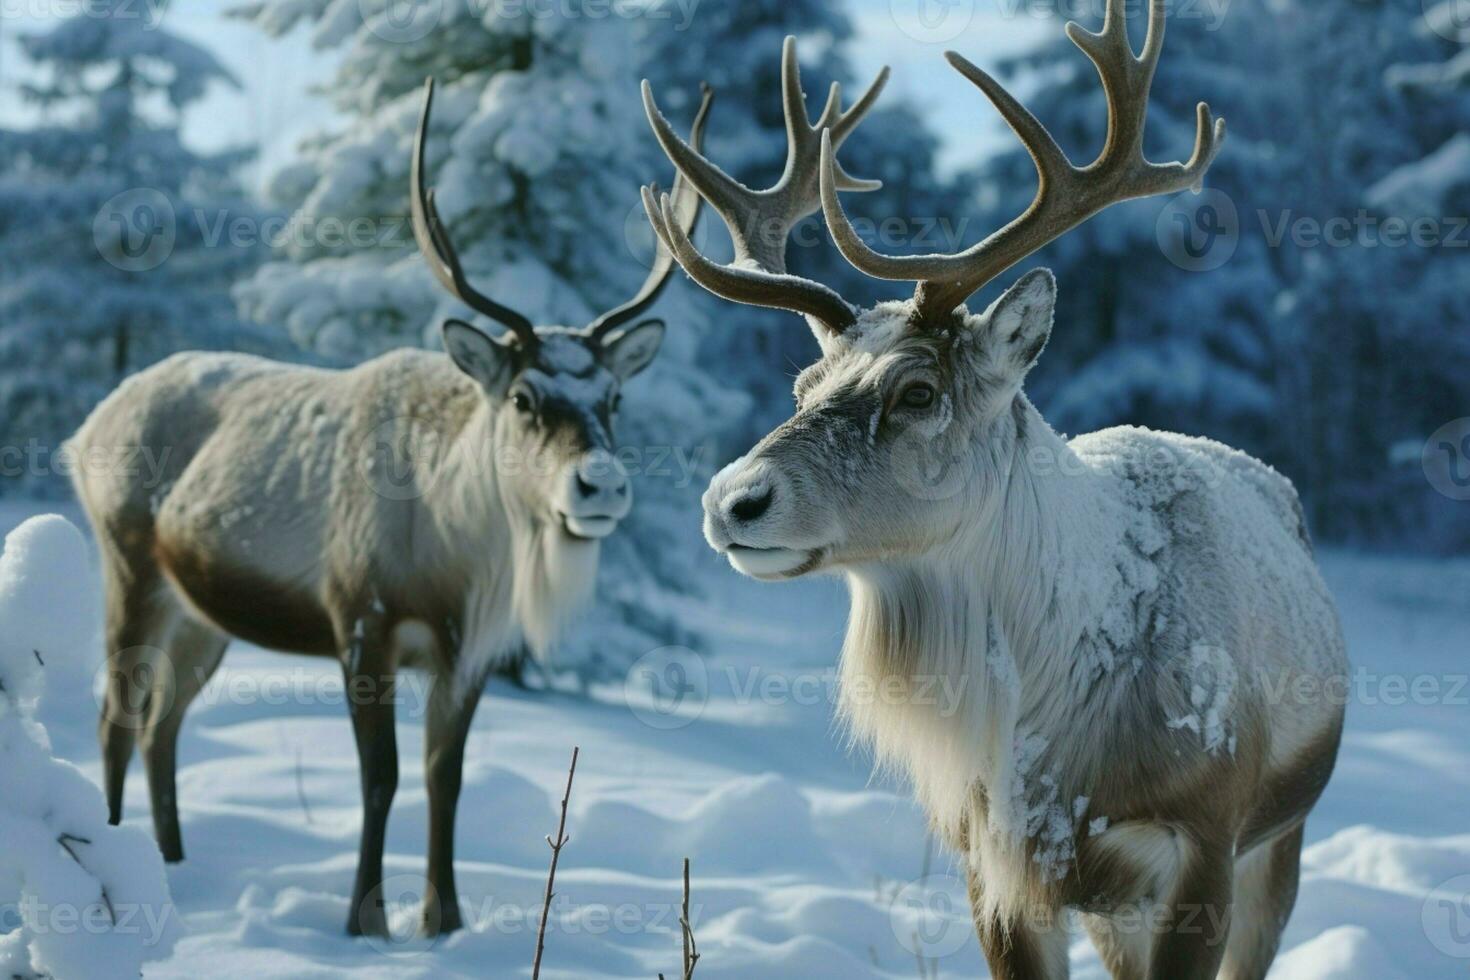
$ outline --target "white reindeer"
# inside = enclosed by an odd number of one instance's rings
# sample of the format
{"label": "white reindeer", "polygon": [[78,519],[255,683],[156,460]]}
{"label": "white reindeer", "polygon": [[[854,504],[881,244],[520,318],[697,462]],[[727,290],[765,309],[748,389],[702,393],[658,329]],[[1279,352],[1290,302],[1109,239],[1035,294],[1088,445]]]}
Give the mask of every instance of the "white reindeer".
{"label": "white reindeer", "polygon": [[[1068,25],[1069,36],[1096,65],[1108,99],[1107,145],[1090,166],[1074,167],[1038,120],[986,73],[952,52],[947,59],[990,98],[1033,155],[1041,186],[1028,212],[959,255],[881,256],[860,241],[838,203],[838,191],[866,186],[837,169],[832,152],[843,134],[827,113],[810,128],[788,41],[784,94],[792,150],[781,185],[751,192],[683,143],[660,115],[645,82],[647,114],[667,154],[729,224],[737,259],[726,267],[701,256],[678,226],[672,201],[644,192],[651,222],[692,279],[730,300],[803,313],[819,338],[823,357],[796,379],[796,414],[714,478],[704,499],[706,539],[741,572],[770,581],[826,571],[846,577],[853,601],[841,665],[843,714],[857,736],[909,779],[936,827],[965,859],[977,932],[995,978],[1053,980],[1069,972],[1063,911],[1079,911],[1115,978],[1263,978],[1295,900],[1304,821],[1332,772],[1343,718],[1339,702],[1323,694],[1345,678],[1345,653],[1333,603],[1316,570],[1294,488],[1268,466],[1214,442],[1123,427],[1065,440],[1048,426],[1021,390],[1051,331],[1056,284],[1047,270],[1031,271],[979,316],[963,305],[976,289],[1101,209],[1125,199],[1182,191],[1200,183],[1225,133],[1201,104],[1194,155],[1188,163],[1150,164],[1141,152],[1147,98],[1164,35],[1164,0],[1152,0],[1145,49],[1137,56],[1127,40],[1123,0],[1110,0],[1101,34]],[[917,281],[914,299],[857,311],[829,288],[784,272],[785,237],[793,222],[820,202],[838,248],[860,270],[880,279]],[[934,704],[930,690],[961,691],[957,704]]]}
{"label": "white reindeer", "polygon": [[[454,297],[510,329],[500,338],[453,319],[442,332],[448,354],[399,350],[345,371],[325,371],[232,354],[182,353],[126,381],[94,411],[72,442],[83,458],[97,447],[149,447],[167,463],[159,486],[113,468],[81,468],[75,484],[99,540],[107,596],[106,639],[111,671],[99,729],[111,822],[120,820],[126,769],[137,737],[145,760],[157,838],[167,861],[183,859],[175,794],[175,745],[185,711],[217,667],[230,636],[282,651],[336,656],[341,662],[361,769],[364,814],[359,859],[347,927],[353,935],[387,931],[380,890],[385,827],[398,776],[392,690],[398,665],[422,666],[433,675],[425,736],[429,815],[428,874],[422,929],[431,934],[461,927],[454,876],[453,837],[465,742],[487,670],[527,645],[542,650],[591,591],[602,539],[631,509],[629,475],[613,456],[613,425],[622,384],[649,364],[660,346],[664,324],[639,318],[665,286],[674,261],[662,251],[637,296],[581,329],[541,325],[479,293],[468,282],[422,176],[434,84],[428,84],[411,167],[413,224],[418,242],[435,275]],[[700,201],[681,179],[674,182],[681,231],[692,232]],[[698,143],[711,97],[707,88],[690,136]]]}

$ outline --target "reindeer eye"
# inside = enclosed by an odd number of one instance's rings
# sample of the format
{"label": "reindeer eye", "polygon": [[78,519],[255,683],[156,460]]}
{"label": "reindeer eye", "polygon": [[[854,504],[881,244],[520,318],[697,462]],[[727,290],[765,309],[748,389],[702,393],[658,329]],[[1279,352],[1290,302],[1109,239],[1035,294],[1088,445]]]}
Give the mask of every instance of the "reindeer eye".
{"label": "reindeer eye", "polygon": [[530,397],[523,391],[517,391],[512,394],[512,401],[516,409],[520,412],[529,414],[532,410],[532,403]]}
{"label": "reindeer eye", "polygon": [[930,407],[935,400],[936,392],[934,387],[927,383],[921,382],[909,386],[902,393],[900,401],[903,406],[909,408],[921,409]]}

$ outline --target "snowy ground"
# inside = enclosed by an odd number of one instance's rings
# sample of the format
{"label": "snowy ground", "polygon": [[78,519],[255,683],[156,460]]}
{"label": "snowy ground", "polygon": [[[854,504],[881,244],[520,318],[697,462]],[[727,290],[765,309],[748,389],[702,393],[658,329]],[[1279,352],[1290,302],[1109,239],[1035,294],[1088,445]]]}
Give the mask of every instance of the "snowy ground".
{"label": "snowy ground", "polygon": [[[531,695],[493,684],[479,713],[467,757],[458,842],[459,878],[469,929],[435,945],[347,939],[341,932],[355,863],[359,812],[356,762],[335,665],[237,647],[192,711],[181,742],[179,785],[187,861],[169,869],[172,896],[187,930],[170,959],[147,965],[147,977],[514,976],[528,976],[551,831],[572,745],[582,746],[543,972],[547,978],[649,978],[678,972],[677,875],[683,856],[692,857],[700,979],[915,977],[917,929],[932,977],[985,976],[948,858],[928,856],[921,818],[898,787],[870,784],[866,759],[846,753],[832,730],[829,679],[842,628],[844,597],[834,582],[763,588],[721,571],[711,555],[710,574],[718,577],[727,642],[702,664],[666,651],[644,664],[629,708],[623,687],[583,695]],[[1309,823],[1302,892],[1273,976],[1279,980],[1464,980],[1470,964],[1470,657],[1470,562],[1437,563],[1328,553],[1323,564],[1341,605],[1356,671],[1342,756],[1327,795]],[[388,835],[389,899],[405,899],[394,920],[407,926],[423,865],[426,811],[415,688],[400,707],[401,780]],[[100,774],[91,726],[51,732],[59,753]],[[142,769],[135,763],[128,786],[127,821],[149,827]],[[696,690],[678,705],[647,690],[648,674]],[[1074,977],[1105,977],[1086,941],[1073,947]],[[0,508],[0,534],[23,515]]]}

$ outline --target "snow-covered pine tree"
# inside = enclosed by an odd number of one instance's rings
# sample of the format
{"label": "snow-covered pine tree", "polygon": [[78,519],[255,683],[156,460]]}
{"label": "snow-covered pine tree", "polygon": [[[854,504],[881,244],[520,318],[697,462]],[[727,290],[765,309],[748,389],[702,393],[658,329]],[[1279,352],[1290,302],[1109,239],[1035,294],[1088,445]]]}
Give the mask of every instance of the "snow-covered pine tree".
{"label": "snow-covered pine tree", "polygon": [[[356,362],[400,344],[438,346],[442,317],[468,313],[434,284],[414,245],[407,217],[410,149],[426,75],[439,80],[429,151],[430,177],[455,244],[476,287],[540,322],[580,325],[633,293],[645,275],[653,241],[637,195],[640,184],[655,180],[667,188],[673,176],[644,119],[637,87],[641,72],[637,25],[618,7],[606,17],[566,17],[532,5],[500,5],[464,0],[413,6],[416,19],[402,20],[384,3],[304,5],[290,0],[261,0],[236,11],[274,36],[306,25],[318,47],[341,52],[340,68],[327,88],[343,123],[302,148],[303,159],[274,178],[270,193],[293,213],[288,256],[264,267],[236,293],[255,320],[286,327],[299,342],[332,357]],[[593,626],[572,632],[558,657],[589,675],[616,674],[650,647],[700,642],[669,609],[672,594],[697,590],[695,563],[711,563],[699,539],[699,496],[717,460],[713,440],[749,409],[748,397],[724,385],[699,357],[699,337],[716,302],[676,281],[656,310],[670,327],[654,366],[628,385],[617,431],[635,481],[635,508],[627,524],[605,544]],[[377,230],[376,240],[329,241],[311,231],[330,222]],[[737,114],[737,100],[717,97],[713,118]]]}
{"label": "snow-covered pine tree", "polygon": [[0,975],[17,980],[79,977],[120,980],[139,977],[142,962],[167,958],[182,929],[181,915],[171,900],[162,857],[150,834],[135,826],[108,826],[106,805],[99,789],[82,771],[59,754],[61,744],[75,744],[92,725],[96,709],[88,689],[99,644],[101,600],[82,533],[55,514],[32,517],[6,536],[0,558],[0,619],[7,627],[0,639],[0,764],[6,775],[6,791],[0,798],[0,908],[6,908],[6,931],[0,935]]}
{"label": "snow-covered pine tree", "polygon": [[[1170,5],[1169,42],[1153,91],[1146,148],[1153,159],[1176,159],[1192,145],[1193,105],[1181,96],[1202,93],[1229,125],[1229,138],[1199,198],[1134,202],[1103,214],[1041,253],[1039,261],[1056,269],[1062,285],[1053,340],[1031,383],[1033,395],[1061,429],[1076,432],[1127,422],[1214,436],[1268,459],[1297,481],[1316,532],[1326,537],[1402,537],[1425,508],[1421,473],[1390,474],[1389,451],[1455,416],[1449,402],[1465,403],[1465,344],[1443,325],[1463,320],[1464,295],[1452,287],[1453,249],[1394,248],[1358,242],[1359,211],[1381,220],[1370,191],[1376,181],[1450,138],[1452,117],[1402,89],[1381,84],[1386,67],[1426,51],[1418,0],[1302,2],[1298,0],[1237,0],[1214,15],[1209,5]],[[1097,76],[1057,22],[1054,40],[1006,64],[1007,73],[1035,83],[1026,101],[1075,160],[1090,160],[1102,144],[1107,114]],[[985,162],[984,183],[999,188],[983,227],[998,227],[1025,208],[1036,187],[1032,164],[1018,148]],[[1435,386],[1433,410],[1405,395],[1434,364],[1460,375]],[[1421,276],[1442,282],[1431,303],[1405,303]],[[1349,222],[1348,244],[1329,244],[1321,233],[1333,219]],[[1145,19],[1137,5],[1129,5],[1137,45]],[[1101,3],[1081,5],[1100,18]]]}
{"label": "snow-covered pine tree", "polygon": [[226,229],[231,218],[249,214],[229,176],[246,153],[199,154],[180,142],[178,117],[213,84],[235,84],[211,53],[160,28],[138,4],[97,0],[47,31],[19,36],[19,48],[28,63],[18,95],[38,110],[40,124],[0,136],[0,444],[8,447],[0,493],[20,489],[54,491],[66,486],[55,453],[93,404],[128,374],[182,348],[266,349],[271,339],[235,319],[228,286],[253,261],[251,249],[234,247]]}

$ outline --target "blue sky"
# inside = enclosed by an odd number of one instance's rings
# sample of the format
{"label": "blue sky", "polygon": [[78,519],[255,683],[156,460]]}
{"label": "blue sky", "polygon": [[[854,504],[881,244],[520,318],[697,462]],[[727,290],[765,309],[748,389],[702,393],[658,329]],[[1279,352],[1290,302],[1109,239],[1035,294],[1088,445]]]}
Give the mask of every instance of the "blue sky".
{"label": "blue sky", "polygon": [[[1018,0],[848,0],[859,35],[853,51],[858,70],[868,76],[886,62],[895,69],[889,93],[906,95],[945,138],[944,162],[951,166],[978,158],[1005,138],[1004,129],[984,99],[945,64],[941,52],[952,47],[980,63],[1047,37],[1061,27],[1054,20],[1013,13]],[[186,138],[201,149],[252,143],[261,146],[260,160],[244,175],[251,186],[260,187],[268,175],[290,161],[301,138],[331,122],[332,110],[308,90],[331,73],[333,54],[312,49],[303,31],[277,42],[222,15],[236,0],[175,0],[164,15],[167,27],[213,49],[242,82],[238,92],[217,87],[185,120]],[[0,0],[0,93],[15,83],[19,66],[12,38],[20,31],[39,28],[72,5],[63,0]],[[26,121],[9,92],[0,97],[0,124]]]}

